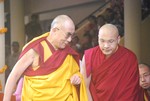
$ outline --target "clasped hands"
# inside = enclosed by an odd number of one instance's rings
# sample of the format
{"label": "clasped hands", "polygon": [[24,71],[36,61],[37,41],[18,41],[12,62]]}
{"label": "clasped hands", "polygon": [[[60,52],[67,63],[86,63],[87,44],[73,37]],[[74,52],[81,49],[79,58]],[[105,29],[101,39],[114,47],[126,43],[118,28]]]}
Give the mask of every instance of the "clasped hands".
{"label": "clasped hands", "polygon": [[76,85],[80,84],[81,82],[81,77],[80,79],[79,75],[75,74],[70,78],[71,84]]}

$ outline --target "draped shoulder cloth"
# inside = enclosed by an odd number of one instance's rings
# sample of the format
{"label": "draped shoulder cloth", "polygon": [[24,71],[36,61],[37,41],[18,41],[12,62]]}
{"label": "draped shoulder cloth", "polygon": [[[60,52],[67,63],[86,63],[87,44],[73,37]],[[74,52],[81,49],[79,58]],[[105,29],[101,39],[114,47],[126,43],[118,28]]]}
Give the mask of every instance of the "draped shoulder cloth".
{"label": "draped shoulder cloth", "polygon": [[[78,60],[79,62],[78,54],[68,46],[65,49],[61,50],[54,50],[54,48],[52,46],[46,39],[49,33],[46,33],[41,36],[34,39],[30,42],[24,47],[21,56],[20,54],[20,58],[30,49],[32,48],[33,49],[39,54],[40,58],[40,62],[39,67],[38,65],[36,69],[33,69],[30,65],[24,73],[24,80],[22,96],[22,101],[69,101],[88,101],[85,87],[84,81],[81,74],[79,72],[79,67]],[[70,79],[73,74],[78,74],[82,80],[81,84],[80,85],[79,96],[78,94],[75,86],[71,84]]]}

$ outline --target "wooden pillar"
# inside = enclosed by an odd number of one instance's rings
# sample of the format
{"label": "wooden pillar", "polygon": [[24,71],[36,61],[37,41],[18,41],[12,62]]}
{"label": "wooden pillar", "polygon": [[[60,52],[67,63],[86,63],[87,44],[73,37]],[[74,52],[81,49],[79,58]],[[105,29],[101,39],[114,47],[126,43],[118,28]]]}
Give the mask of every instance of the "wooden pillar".
{"label": "wooden pillar", "polygon": [[25,41],[25,34],[24,19],[24,1],[22,0],[10,0],[10,15],[11,23],[10,21],[11,31],[11,43],[14,41],[18,41],[20,45],[20,47],[21,49],[23,45],[24,47]]}
{"label": "wooden pillar", "polygon": [[125,21],[124,19],[125,23],[125,47],[126,47],[133,51],[136,55],[139,60],[140,60],[140,43],[141,39],[140,41],[141,27],[141,0],[124,0],[124,17]]}

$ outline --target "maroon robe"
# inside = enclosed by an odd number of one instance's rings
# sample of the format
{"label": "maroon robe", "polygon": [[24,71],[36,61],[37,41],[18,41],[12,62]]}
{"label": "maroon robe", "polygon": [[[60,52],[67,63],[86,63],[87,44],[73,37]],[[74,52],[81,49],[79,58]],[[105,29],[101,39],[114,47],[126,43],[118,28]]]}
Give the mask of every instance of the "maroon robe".
{"label": "maroon robe", "polygon": [[[29,50],[32,48],[33,49],[40,55],[40,61],[39,68],[37,70],[33,70],[32,67],[33,66],[29,66],[25,71],[24,74],[30,76],[36,76],[45,75],[49,74],[58,69],[65,59],[68,54],[73,55],[73,56],[79,65],[79,57],[78,53],[76,53],[73,49],[68,46],[65,47],[67,48],[56,50],[54,50],[54,48],[52,46],[47,40],[46,37],[41,37],[43,38],[40,38],[28,44],[22,52],[20,56],[20,58]],[[41,44],[39,43],[41,42],[45,40],[48,45],[52,53],[52,56],[50,57],[44,62],[43,58],[45,57],[43,57],[44,53],[44,50]]]}
{"label": "maroon robe", "polygon": [[85,58],[86,66],[87,76],[92,75],[90,85],[90,90],[94,101],[143,101],[140,87],[139,86],[139,80],[138,63],[136,57],[132,52],[125,48],[121,46],[119,46],[118,50],[111,56],[107,59],[105,59],[105,56],[100,49],[98,45],[97,47],[85,51]]}

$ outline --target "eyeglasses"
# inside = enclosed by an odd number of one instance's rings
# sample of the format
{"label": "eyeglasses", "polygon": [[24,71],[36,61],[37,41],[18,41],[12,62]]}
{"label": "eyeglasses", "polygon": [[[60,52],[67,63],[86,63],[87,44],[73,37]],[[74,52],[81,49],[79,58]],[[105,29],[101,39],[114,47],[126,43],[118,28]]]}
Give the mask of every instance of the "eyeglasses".
{"label": "eyeglasses", "polygon": [[71,37],[74,35],[69,32],[65,33],[67,32],[65,32],[61,29],[56,27],[58,30],[62,31],[66,39],[71,38],[69,37],[73,38]]}

